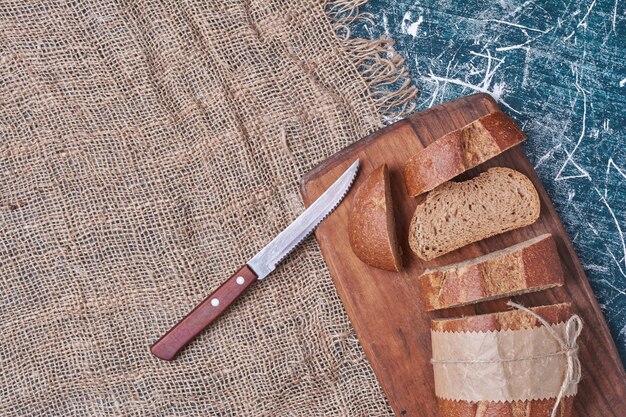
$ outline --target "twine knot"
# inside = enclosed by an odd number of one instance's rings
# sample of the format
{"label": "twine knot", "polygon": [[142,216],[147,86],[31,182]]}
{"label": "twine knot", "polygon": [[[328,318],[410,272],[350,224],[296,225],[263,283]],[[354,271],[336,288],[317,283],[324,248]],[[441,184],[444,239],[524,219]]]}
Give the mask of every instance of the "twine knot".
{"label": "twine knot", "polygon": [[512,301],[508,301],[507,305],[523,311],[531,315],[541,322],[548,332],[558,343],[560,347],[559,353],[566,355],[567,366],[566,372],[554,405],[552,410],[551,417],[556,417],[559,406],[565,394],[572,385],[577,385],[581,378],[581,364],[578,355],[579,346],[578,348],[577,340],[581,333],[583,326],[582,320],[576,313],[565,322],[564,336],[559,335],[545,319],[531,310],[523,306]]}

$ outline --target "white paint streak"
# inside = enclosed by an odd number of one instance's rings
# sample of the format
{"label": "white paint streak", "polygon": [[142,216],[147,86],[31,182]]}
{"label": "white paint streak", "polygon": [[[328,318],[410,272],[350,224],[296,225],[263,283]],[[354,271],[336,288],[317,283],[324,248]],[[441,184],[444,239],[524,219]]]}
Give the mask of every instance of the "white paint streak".
{"label": "white paint streak", "polygon": [[[587,104],[587,97],[586,92],[580,85],[578,81],[578,72],[576,72],[576,79],[575,84],[576,88],[583,96],[583,103],[582,126],[579,138],[571,153],[566,150],[567,157],[556,175],[555,180],[556,181],[585,177],[590,179],[589,173],[577,164],[573,157],[575,153],[578,149],[582,141],[585,136],[586,130]],[[569,162],[582,174],[578,175],[573,175],[564,177],[560,176]]]}
{"label": "white paint streak", "polygon": [[606,279],[602,279],[601,282],[603,282],[616,291],[622,295],[626,295],[626,291],[618,288],[613,284],[607,280]]}
{"label": "white paint streak", "polygon": [[568,193],[568,203],[572,203],[571,202],[575,196],[576,194],[577,193],[573,190],[570,190]]}
{"label": "white paint streak", "polygon": [[382,17],[383,27],[385,34],[389,36],[388,21],[387,15],[383,12]]}
{"label": "white paint streak", "polygon": [[626,78],[622,79],[619,83],[619,86],[622,87],[626,86]]}
{"label": "white paint streak", "polygon": [[[486,50],[487,54],[487,66],[485,71],[485,75],[481,87],[485,89],[489,89],[494,75],[500,66],[505,62],[505,58],[500,59],[497,65],[492,69],[491,68],[492,57],[489,51],[490,50]],[[499,92],[498,96],[499,98],[504,90],[502,87],[502,91]],[[494,93],[496,87],[494,85]]]}
{"label": "white paint streak", "polygon": [[513,45],[505,47],[497,47],[496,50],[500,52],[524,48],[527,45],[535,39],[528,39],[527,41],[521,44]]}
{"label": "white paint streak", "polygon": [[544,30],[539,29],[526,26],[517,23],[511,22],[495,19],[488,19],[487,21],[506,25],[523,29],[535,32],[543,33],[543,34],[547,33],[554,28],[551,28]]}
{"label": "white paint streak", "polygon": [[505,17],[508,17],[516,14],[520,11],[524,9],[528,6],[532,4],[534,4],[535,0],[527,0],[521,5],[516,8],[512,11],[508,13]]}
{"label": "white paint streak", "polygon": [[553,156],[554,152],[562,147],[562,143],[558,143],[558,144],[541,157],[540,158],[534,168],[535,170],[538,167],[544,162],[549,159]]}
{"label": "white paint streak", "polygon": [[612,18],[612,30],[614,33],[616,28],[616,24],[617,10],[618,0],[615,0],[614,5],[613,13]]}
{"label": "white paint streak", "polygon": [[609,270],[609,268],[608,267],[595,264],[587,264],[583,266],[585,269],[592,270],[600,272],[608,272]]}
{"label": "white paint streak", "polygon": [[597,1],[598,0],[593,0],[586,13],[583,17],[579,22],[577,26],[577,27],[581,27],[587,28],[587,19],[591,11],[595,5]]}
{"label": "white paint streak", "polygon": [[567,156],[566,163],[569,162],[582,174],[565,176],[560,176],[561,172],[565,165],[562,166],[561,169],[555,178],[555,181],[559,181],[580,178],[586,178],[591,179],[589,173],[580,166],[573,158],[573,152],[569,152],[565,150]]}
{"label": "white paint streak", "polygon": [[[454,57],[453,59],[449,61],[447,66],[446,67],[446,71],[445,78],[448,78]],[[448,83],[446,82],[444,82],[441,92],[441,95],[442,99],[444,98],[447,90]],[[441,99],[440,103],[442,101]]]}
{"label": "white paint streak", "polygon": [[626,173],[615,164],[612,158],[609,158],[607,166],[607,177],[611,167],[612,167],[618,171],[620,175],[626,179]]}
{"label": "white paint streak", "polygon": [[411,23],[411,12],[407,11],[402,19],[401,30],[402,33],[410,35],[413,37],[417,37],[417,35],[420,25],[424,22],[423,16],[419,16],[417,21]]}
{"label": "white paint streak", "polygon": [[525,56],[524,67],[523,72],[522,87],[527,87],[528,83],[527,81],[529,76],[529,70],[531,59],[530,60],[531,52],[531,47],[527,47],[523,49],[526,51]]}
{"label": "white paint streak", "polygon": [[[595,186],[594,189],[599,196],[604,205],[606,206],[610,213],[616,226],[619,236],[621,243],[622,251],[624,258],[622,258],[626,261],[626,243],[625,241],[623,232],[615,214],[613,210],[609,204],[607,200],[600,192]],[[617,265],[620,265],[619,261]],[[625,261],[625,267],[626,263]],[[621,266],[620,269],[621,271]]]}
{"label": "white paint streak", "polygon": [[[612,158],[609,158],[605,175],[605,191],[604,195],[606,199],[608,191],[608,181],[611,169],[612,166],[620,175],[626,179],[626,173],[615,164]],[[625,254],[626,256],[626,251]]]}
{"label": "white paint streak", "polygon": [[[423,80],[435,82],[435,90],[431,96],[429,106],[433,105],[438,97],[445,98],[447,86],[450,84],[458,85],[476,91],[490,94],[495,100],[500,102],[505,106],[517,113],[520,113],[501,99],[506,87],[505,83],[495,83],[492,88],[493,78],[499,67],[505,62],[505,58],[493,58],[486,45],[480,52],[469,51],[473,55],[488,59],[484,71],[484,76],[482,80],[479,84],[473,84],[467,80],[470,75],[476,75],[482,72],[477,69],[472,62],[468,63],[470,68],[465,68],[465,80],[458,79],[450,77],[451,68],[454,61],[454,57],[448,61],[445,76],[437,76],[433,74],[431,69],[428,77],[421,77]],[[497,62],[495,66],[492,63]]]}
{"label": "white paint streak", "polygon": [[[498,47],[497,46],[496,51],[506,51],[518,49],[526,49],[526,45],[527,45],[536,40],[542,37],[547,32],[543,32],[539,35],[533,38],[531,38],[526,30],[527,29],[521,29],[522,33],[526,36],[527,40],[523,43],[504,47]],[[555,27],[551,27],[548,31],[552,30]]]}
{"label": "white paint streak", "polygon": [[408,29],[408,33],[413,36],[417,36],[417,32],[419,27],[423,21],[424,21],[423,16],[419,16],[418,20],[410,25]]}
{"label": "white paint streak", "polygon": [[445,77],[441,77],[437,76],[430,72],[429,77],[422,77],[426,80],[437,82],[441,82],[453,84],[468,88],[474,91],[481,92],[489,94],[497,101],[501,103],[512,111],[519,114],[520,112],[512,107],[506,102],[501,98],[506,86],[504,83],[498,83],[494,84],[493,89],[489,90],[480,86],[476,85],[457,79]]}
{"label": "white paint streak", "polygon": [[488,55],[472,51],[469,51],[470,54],[476,56],[482,57],[494,60],[500,62],[504,62],[505,59],[503,58],[492,57],[490,54]]}
{"label": "white paint streak", "polygon": [[613,260],[616,265],[617,265],[620,272],[622,276],[626,277],[626,273],[624,271],[621,266],[621,261],[618,261],[605,242],[605,246],[607,250],[607,251]]}

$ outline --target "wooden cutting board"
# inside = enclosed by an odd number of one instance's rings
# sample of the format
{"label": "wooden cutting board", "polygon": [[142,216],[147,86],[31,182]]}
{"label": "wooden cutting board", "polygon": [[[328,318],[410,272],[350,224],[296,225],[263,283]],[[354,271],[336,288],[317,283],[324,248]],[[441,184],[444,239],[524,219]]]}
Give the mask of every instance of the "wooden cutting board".
{"label": "wooden cutting board", "polygon": [[[431,364],[430,323],[431,318],[486,313],[506,309],[507,299],[439,312],[425,313],[419,302],[416,279],[425,268],[473,258],[548,232],[554,235],[565,271],[566,283],[564,287],[516,297],[516,301],[528,306],[572,301],[575,311],[584,319],[585,327],[579,340],[583,374],[574,407],[579,417],[626,417],[626,376],[615,346],[591,288],[570,241],[552,204],[522,148],[517,146],[461,176],[464,181],[493,166],[507,166],[522,172],[532,180],[541,198],[541,217],[535,224],[478,242],[428,262],[419,260],[408,247],[407,231],[417,200],[406,196],[402,175],[402,165],[409,156],[447,133],[500,108],[489,95],[477,94],[446,103],[416,114],[381,130],[357,142],[328,159],[307,174],[300,185],[305,205],[309,205],[357,158],[361,159],[361,171],[353,188],[344,201],[317,229],[316,236],[338,292],[370,363],[396,415],[432,417],[438,415]],[[405,270],[400,273],[385,272],[365,265],[351,252],[347,231],[347,222],[354,191],[371,171],[382,163],[387,163],[390,171],[398,232],[404,255]]]}

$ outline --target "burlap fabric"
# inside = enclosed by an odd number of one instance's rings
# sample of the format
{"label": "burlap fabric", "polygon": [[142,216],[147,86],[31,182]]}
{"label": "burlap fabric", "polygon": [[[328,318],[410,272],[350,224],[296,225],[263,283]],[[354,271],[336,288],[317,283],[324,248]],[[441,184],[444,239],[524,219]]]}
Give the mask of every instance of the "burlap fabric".
{"label": "burlap fabric", "polygon": [[[383,416],[391,413],[341,306],[315,241],[310,240],[261,285],[257,285],[222,318],[170,364],[150,355],[148,346],[304,209],[297,190],[299,179],[312,166],[348,144],[381,126],[384,119],[401,116],[415,91],[407,83],[401,60],[389,50],[389,41],[346,40],[356,4],[327,5],[307,0],[271,1],[124,2],[92,1],[39,3],[17,0],[0,5],[0,416]],[[392,92],[380,90],[390,82],[397,87]]]}

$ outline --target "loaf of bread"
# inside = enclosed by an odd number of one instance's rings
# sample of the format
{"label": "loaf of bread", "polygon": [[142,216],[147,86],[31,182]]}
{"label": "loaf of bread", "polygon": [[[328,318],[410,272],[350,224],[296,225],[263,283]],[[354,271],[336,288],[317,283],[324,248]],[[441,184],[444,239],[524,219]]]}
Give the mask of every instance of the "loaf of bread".
{"label": "loaf of bread", "polygon": [[367,264],[377,268],[398,272],[401,268],[401,250],[397,241],[396,231],[388,169],[386,165],[382,165],[373,171],[356,192],[353,202],[348,224],[350,244],[357,257]]}
{"label": "loaf of bread", "polygon": [[419,277],[420,296],[425,309],[429,311],[459,306],[536,291],[563,285],[563,271],[555,242],[551,234],[544,234],[534,238],[495,252],[470,260],[427,270]]}
{"label": "loaf of bread", "polygon": [[534,223],[538,219],[540,212],[540,201],[536,190],[531,181],[524,175],[510,168],[495,167],[470,180],[463,182],[448,182],[430,192],[417,207],[412,220],[409,233],[410,248],[422,259],[430,260],[471,243],[514,229]]}
{"label": "loaf of bread", "polygon": [[469,124],[440,138],[407,160],[404,166],[404,175],[407,192],[412,197],[431,190],[471,168],[478,165],[523,141],[526,137],[516,124],[505,114],[499,111],[484,116]]}
{"label": "loaf of bread", "polygon": [[[441,398],[437,398],[441,417],[464,417],[487,416],[510,417],[550,417],[555,404],[555,398],[510,402],[449,400]],[[529,329],[541,327],[542,325],[536,317],[519,309],[505,312],[465,317],[461,318],[432,320],[432,331],[447,332],[486,332]],[[549,323],[554,324],[566,322],[572,315],[571,306],[567,303],[530,308],[533,312],[539,315]],[[557,416],[562,417],[571,416],[573,412],[573,402],[574,396],[566,396],[561,400]]]}

